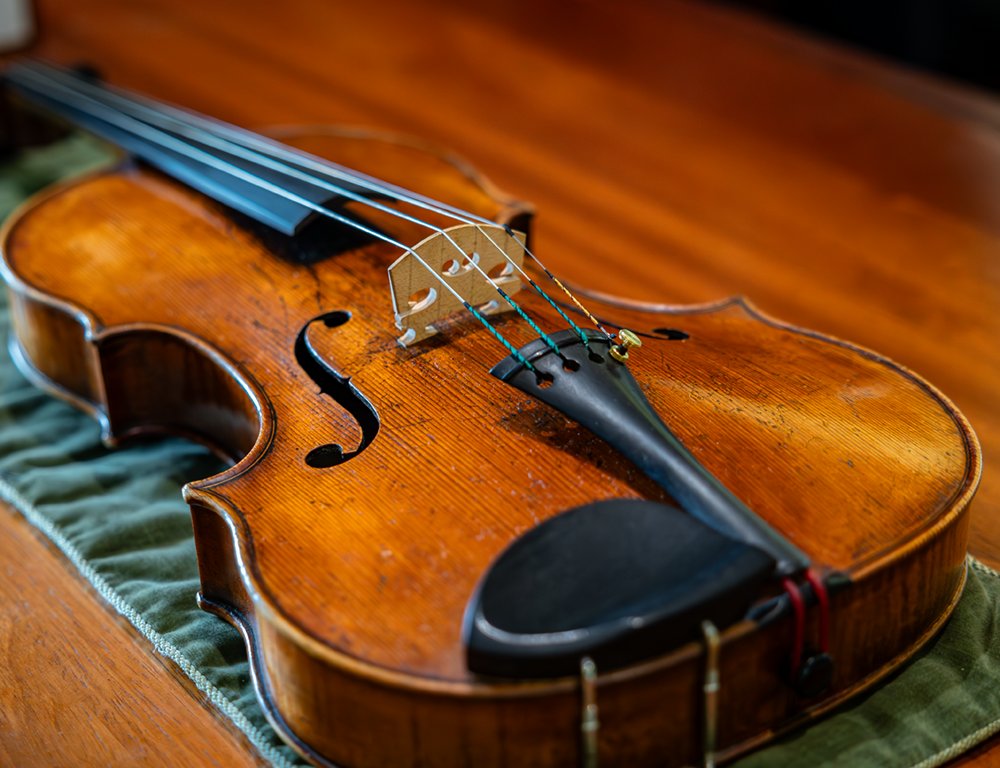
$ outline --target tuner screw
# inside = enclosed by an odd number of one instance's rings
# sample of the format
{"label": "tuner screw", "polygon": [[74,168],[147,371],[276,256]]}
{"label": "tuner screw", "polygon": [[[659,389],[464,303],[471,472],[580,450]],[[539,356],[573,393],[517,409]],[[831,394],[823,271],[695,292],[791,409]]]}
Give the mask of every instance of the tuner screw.
{"label": "tuner screw", "polygon": [[613,344],[609,350],[612,357],[620,363],[624,364],[629,359],[629,350],[634,347],[638,348],[642,346],[642,342],[638,335],[628,329],[621,328],[618,333],[619,344]]}

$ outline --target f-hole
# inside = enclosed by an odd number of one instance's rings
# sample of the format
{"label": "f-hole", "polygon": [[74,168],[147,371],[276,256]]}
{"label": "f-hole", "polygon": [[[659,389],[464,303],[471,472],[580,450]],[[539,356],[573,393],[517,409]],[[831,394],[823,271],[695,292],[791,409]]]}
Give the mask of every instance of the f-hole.
{"label": "f-hole", "polygon": [[344,325],[352,318],[348,311],[336,310],[315,317],[307,322],[298,333],[294,348],[296,360],[302,369],[320,389],[320,394],[328,396],[348,411],[355,419],[362,433],[361,440],[355,450],[346,453],[341,445],[334,443],[324,444],[312,449],[304,459],[308,466],[319,469],[332,467],[341,464],[358,455],[373,441],[379,431],[380,421],[377,411],[372,404],[351,382],[351,377],[342,375],[319,355],[309,341],[308,332],[311,326],[320,321],[330,330]]}

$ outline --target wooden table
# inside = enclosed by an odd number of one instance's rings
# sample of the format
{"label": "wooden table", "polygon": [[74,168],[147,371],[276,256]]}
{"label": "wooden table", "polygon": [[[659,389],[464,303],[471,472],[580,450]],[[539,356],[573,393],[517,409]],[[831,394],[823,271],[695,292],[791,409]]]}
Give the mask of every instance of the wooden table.
{"label": "wooden table", "polygon": [[[711,5],[655,1],[620,4],[475,0],[452,6],[443,1],[355,3],[147,0],[42,0],[39,54],[63,62],[88,61],[111,81],[251,127],[287,123],[348,123],[413,133],[454,149],[506,189],[538,205],[537,251],[566,278],[604,291],[660,302],[698,302],[743,292],[771,315],[875,348],[921,373],[951,397],[977,428],[987,459],[974,511],[971,552],[990,563],[1000,565],[1000,314],[1000,102],[908,72]],[[241,737],[218,718],[178,672],[151,650],[28,525],[13,512],[0,510],[0,765],[248,765],[258,761]],[[1000,757],[1000,748],[988,744],[963,763],[984,765]]]}

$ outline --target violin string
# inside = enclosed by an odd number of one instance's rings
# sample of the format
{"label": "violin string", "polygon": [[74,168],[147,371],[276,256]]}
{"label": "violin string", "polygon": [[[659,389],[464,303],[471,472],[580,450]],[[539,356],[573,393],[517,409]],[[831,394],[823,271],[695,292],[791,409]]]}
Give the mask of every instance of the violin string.
{"label": "violin string", "polygon": [[154,100],[107,84],[95,85],[68,72],[35,62],[21,62],[11,69],[23,69],[28,67],[54,79],[59,78],[72,84],[73,88],[88,88],[102,96],[114,94],[126,104],[143,107],[147,111],[162,116],[170,116],[181,124],[200,126],[201,130],[220,136],[227,135],[234,142],[277,158],[283,157],[289,162],[362,186],[375,192],[435,212],[469,223],[469,218],[488,225],[496,225],[494,221],[407,189],[294,148],[270,138],[208,116]]}
{"label": "violin string", "polygon": [[[568,324],[579,337],[586,350],[590,351],[590,340],[582,330],[567,314],[527,273],[515,260],[508,260],[528,283]],[[508,225],[503,225],[505,232],[522,247],[526,254],[533,256],[525,243],[518,238],[516,232]],[[476,225],[478,230],[498,249],[501,248],[481,226]],[[614,342],[612,338],[598,323],[597,327],[603,331],[610,342]],[[585,314],[596,322],[592,315],[584,310]],[[550,278],[555,279],[553,275],[546,271]],[[535,259],[537,263],[541,266],[541,262]],[[571,298],[576,299],[570,294]],[[560,285],[559,281],[555,281]]]}
{"label": "violin string", "polygon": [[[103,97],[112,96],[127,108],[140,107],[157,118],[166,117],[183,129],[194,128],[212,136],[218,136],[233,144],[242,146],[268,156],[307,168],[317,173],[346,181],[399,201],[419,207],[477,228],[514,267],[541,297],[546,300],[580,337],[589,349],[589,340],[577,325],[562,309],[488,233],[482,225],[496,225],[493,221],[468,211],[318,157],[239,127],[189,110],[163,103],[107,85],[98,86],[57,68],[28,62],[31,66],[49,77],[66,79],[77,88],[87,88]],[[518,242],[527,254],[610,342],[614,338],[578,299],[544,264],[538,256],[505,225],[508,234]],[[309,181],[318,181],[315,176]]]}
{"label": "violin string", "polygon": [[[272,193],[299,204],[316,212],[385,242],[408,253],[443,285],[508,351],[519,363],[532,372],[536,372],[535,367],[488,321],[484,315],[462,296],[412,248],[385,234],[309,200],[225,161],[176,139],[163,131],[120,112],[112,112],[106,116],[77,101],[70,106],[156,144]],[[84,96],[89,101],[96,101]]]}
{"label": "violin string", "polygon": [[[517,262],[509,257],[506,252],[482,226],[494,226],[495,222],[487,218],[418,193],[297,149],[231,124],[174,106],[157,102],[138,95],[127,95],[111,86],[105,86],[108,90],[119,94],[126,102],[130,99],[142,103],[145,108],[154,112],[171,114],[180,125],[191,124],[197,125],[208,134],[229,136],[232,143],[254,149],[263,154],[308,168],[321,176],[332,176],[406,203],[475,227],[512,265],[528,283],[567,323],[577,334],[589,350],[589,338],[565,312]],[[538,266],[572,301],[589,320],[612,342],[613,337],[578,299],[544,264],[525,242],[519,239],[509,225],[503,225],[506,231]]]}
{"label": "violin string", "polygon": [[[562,282],[562,281],[546,268],[542,262],[529,251],[525,242],[521,241],[514,230],[505,225],[505,229],[510,236],[520,243],[543,271],[567,296],[588,319],[602,332],[609,342],[613,342],[614,338],[599,321]],[[543,294],[563,317],[567,317],[548,296]]]}
{"label": "violin string", "polygon": [[[357,194],[340,185],[320,179],[252,149],[190,126],[178,120],[167,118],[176,125],[172,130],[134,116],[120,106],[111,114],[123,114],[155,130],[159,129],[169,138],[168,129],[188,138],[248,160],[327,190],[343,197],[434,231],[445,238],[454,249],[465,259],[466,253],[447,231],[413,216]],[[480,266],[477,259],[473,257],[467,259],[469,266],[476,271],[539,336],[554,353],[565,361],[565,357],[558,346],[508,293],[501,288]],[[506,260],[515,266],[520,267],[495,240],[479,226],[480,230]],[[107,103],[108,99],[94,97],[82,92],[81,97],[113,110],[115,105]],[[60,83],[55,86],[66,92],[77,94],[79,89]],[[126,107],[132,106],[128,99],[114,94],[107,94],[113,99],[124,102]],[[421,263],[441,281],[445,282],[443,278],[421,259]],[[80,84],[94,90],[104,96],[103,91],[84,81]],[[160,122],[161,115],[154,111],[154,120]],[[580,331],[580,338],[587,339]],[[100,119],[107,119],[94,114]]]}

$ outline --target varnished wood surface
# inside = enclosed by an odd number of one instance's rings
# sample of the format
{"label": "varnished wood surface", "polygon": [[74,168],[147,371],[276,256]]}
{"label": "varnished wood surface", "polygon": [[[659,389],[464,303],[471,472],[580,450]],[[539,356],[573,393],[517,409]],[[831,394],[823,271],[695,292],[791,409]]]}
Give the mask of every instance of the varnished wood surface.
{"label": "varnished wood surface", "polygon": [[[989,184],[997,161],[993,107],[899,79],[696,6],[635,6],[607,16],[597,4],[575,7],[569,34],[562,7],[429,10],[429,6],[330,9],[323,24],[292,4],[252,13],[226,6],[132,5],[94,2],[90,11],[45,12],[50,36],[43,50],[60,59],[88,57],[113,80],[240,122],[358,122],[415,133],[457,148],[506,188],[540,206],[538,252],[579,283],[650,300],[691,301],[742,291],[775,316],[861,342],[913,367],[949,394],[970,418],[991,455],[996,359],[993,344],[997,287],[990,279],[990,255],[996,253],[998,216]],[[973,526],[974,551],[991,557],[996,496],[988,464]],[[377,22],[380,34],[394,43],[374,48],[359,31]],[[186,61],[198,78],[177,78],[176,60]],[[293,51],[274,31],[298,36]],[[254,34],[259,24],[273,35]]]}

